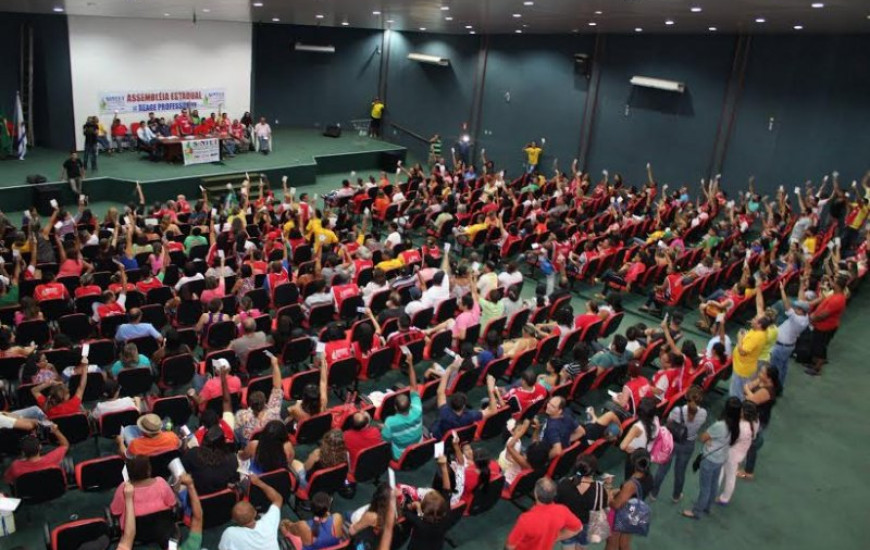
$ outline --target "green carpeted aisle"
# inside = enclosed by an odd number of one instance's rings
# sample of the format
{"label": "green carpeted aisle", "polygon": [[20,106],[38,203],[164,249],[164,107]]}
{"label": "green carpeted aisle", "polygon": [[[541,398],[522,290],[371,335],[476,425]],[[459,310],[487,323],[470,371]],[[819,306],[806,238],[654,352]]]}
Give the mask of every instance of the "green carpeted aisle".
{"label": "green carpeted aisle", "polygon": [[[726,508],[716,507],[712,516],[697,522],[680,517],[679,511],[690,506],[697,492],[696,476],[689,474],[683,502],[675,505],[669,499],[672,477],[666,481],[661,499],[653,504],[653,526],[648,539],[636,539],[633,548],[656,550],[734,550],[738,548],[759,548],[801,550],[864,548],[870,532],[866,509],[870,484],[866,481],[870,432],[867,418],[870,382],[863,364],[863,341],[870,333],[861,313],[870,305],[867,289],[855,296],[829,353],[831,361],[823,377],[811,378],[792,362],[785,397],[777,404],[753,482],[739,481],[732,503]],[[81,517],[98,516],[111,499],[111,493],[83,493],[74,489],[58,500],[32,508],[23,508],[15,515],[19,531],[8,539],[0,539],[0,549],[25,548],[30,550],[42,547],[42,524],[47,519],[52,525],[75,514]],[[484,516],[464,518],[450,535],[462,548],[490,550],[501,549],[519,511],[504,500]],[[624,302],[628,311],[620,332],[636,322],[655,323],[653,318],[635,313],[643,298],[632,295]],[[372,485],[361,486],[352,502],[336,496],[336,510],[349,511],[367,502],[372,493]],[[397,474],[400,482],[419,485],[431,485],[434,463],[418,471]],[[602,470],[622,476],[623,458],[618,450],[610,449],[603,459]],[[347,173],[319,177],[316,186],[305,188],[310,192],[323,192],[334,187]],[[383,389],[407,379],[393,371],[378,382],[361,385],[361,390]],[[76,459],[94,457],[94,443],[86,442],[73,450]],[[583,309],[583,302],[594,290],[580,287],[572,305],[576,313]],[[706,401],[713,414],[718,415],[724,400],[721,394],[711,394]],[[206,531],[205,548],[216,549],[221,529]],[[502,442],[496,439],[483,444],[495,455],[501,450]],[[434,402],[425,404],[427,426],[433,419]],[[477,403],[484,393],[481,387],[473,390],[470,401]],[[686,333],[700,344],[706,342],[702,335],[691,330]],[[534,289],[533,281],[527,281],[523,294],[531,295]],[[105,440],[99,447],[104,455],[112,450]],[[692,327],[696,314],[688,314],[685,327]],[[296,455],[306,456],[310,448],[301,447]],[[94,209],[101,214],[107,205],[95,204]],[[416,370],[421,374],[427,364],[419,364]],[[728,326],[733,337],[738,327]]]}

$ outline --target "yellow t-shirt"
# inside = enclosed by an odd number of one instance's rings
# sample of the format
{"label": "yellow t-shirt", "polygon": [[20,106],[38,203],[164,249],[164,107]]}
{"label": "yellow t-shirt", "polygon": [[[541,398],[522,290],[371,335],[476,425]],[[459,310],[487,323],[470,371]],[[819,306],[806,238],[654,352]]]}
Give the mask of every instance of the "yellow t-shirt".
{"label": "yellow t-shirt", "polygon": [[378,101],[373,103],[371,111],[371,118],[376,119],[380,119],[385,106],[383,103]]}
{"label": "yellow t-shirt", "polygon": [[380,262],[375,267],[382,270],[382,271],[386,272],[403,267],[404,263],[403,259],[400,257],[398,257],[393,259]]}
{"label": "yellow t-shirt", "polygon": [[528,158],[528,163],[532,165],[537,165],[539,160],[540,155],[543,150],[539,147],[528,147],[524,149]]}
{"label": "yellow t-shirt", "polygon": [[305,238],[310,239],[314,235],[318,233],[322,230],[322,221],[318,218],[312,218],[308,223],[306,227]]}
{"label": "yellow t-shirt", "polygon": [[858,211],[855,217],[849,225],[850,228],[858,230],[863,226],[870,212],[870,207],[866,206],[859,206],[858,203],[852,203],[851,207],[859,210]]}
{"label": "yellow t-shirt", "polygon": [[283,226],[283,232],[286,236],[291,230],[295,228],[295,222],[292,220],[288,220]]}
{"label": "yellow t-shirt", "polygon": [[319,251],[321,247],[337,243],[338,239],[336,235],[333,231],[329,229],[322,228],[315,232],[314,240],[315,244],[315,250]]}
{"label": "yellow t-shirt", "polygon": [[466,235],[470,238],[474,238],[475,235],[479,232],[487,229],[488,225],[485,223],[478,223],[480,224],[475,224],[467,226],[465,231]]}
{"label": "yellow t-shirt", "polygon": [[766,330],[766,341],[759,356],[759,360],[770,362],[771,352],[778,338],[778,327],[772,323]]}
{"label": "yellow t-shirt", "polygon": [[227,223],[231,225],[235,219],[239,219],[243,227],[246,226],[246,217],[244,214],[240,213],[238,214],[229,216],[227,219]]}
{"label": "yellow t-shirt", "polygon": [[756,330],[750,330],[745,336],[739,346],[734,350],[733,357],[733,372],[738,375],[744,378],[752,377],[757,372],[757,363],[761,353],[767,341],[768,336],[766,331]]}

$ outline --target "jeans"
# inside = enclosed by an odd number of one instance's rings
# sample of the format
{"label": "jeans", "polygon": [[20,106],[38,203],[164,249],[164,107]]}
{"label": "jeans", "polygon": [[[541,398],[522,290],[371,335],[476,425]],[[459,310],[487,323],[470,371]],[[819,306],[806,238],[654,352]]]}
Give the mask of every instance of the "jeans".
{"label": "jeans", "polygon": [[771,352],[770,361],[770,365],[778,369],[780,385],[784,388],[790,357],[795,348],[794,345],[787,346],[776,343]]}
{"label": "jeans", "polygon": [[111,146],[109,140],[107,136],[98,136],[97,138],[97,142],[100,148],[101,146],[103,150],[110,150]]}
{"label": "jeans", "polygon": [[95,142],[94,144],[85,146],[84,153],[83,164],[86,169],[88,169],[88,160],[91,160],[90,170],[97,170],[97,145]]}
{"label": "jeans", "polygon": [[36,420],[42,422],[47,420],[45,413],[36,405],[22,409],[13,411],[10,414],[14,417]]}
{"label": "jeans", "polygon": [[725,298],[726,294],[725,290],[718,289],[706,297],[706,301],[719,301],[723,298]]}
{"label": "jeans", "polygon": [[705,513],[709,513],[718,487],[720,473],[723,465],[720,463],[715,463],[706,458],[702,460],[699,472],[699,496],[692,509],[693,514],[699,518]]}
{"label": "jeans", "polygon": [[675,462],[674,479],[674,485],[672,495],[673,499],[678,499],[682,494],[685,481],[685,474],[695,448],[695,441],[686,441],[682,443],[675,443],[673,452],[668,461],[658,466],[654,478],[654,486],[652,495],[657,497],[664,481],[673,463]]}
{"label": "jeans", "polygon": [[744,399],[743,387],[754,379],[756,374],[750,377],[742,377],[735,373],[731,377],[729,396],[736,397],[742,402]]}
{"label": "jeans", "polygon": [[122,428],[121,434],[123,438],[125,446],[129,446],[133,440],[143,436],[142,431],[135,425],[130,425]]}
{"label": "jeans", "polygon": [[262,153],[268,153],[270,150],[270,139],[265,137],[258,137],[259,151]]}
{"label": "jeans", "polygon": [[755,465],[758,452],[764,443],[764,429],[762,426],[758,431],[747,453],[744,467],[744,471],[748,474],[754,473]]}

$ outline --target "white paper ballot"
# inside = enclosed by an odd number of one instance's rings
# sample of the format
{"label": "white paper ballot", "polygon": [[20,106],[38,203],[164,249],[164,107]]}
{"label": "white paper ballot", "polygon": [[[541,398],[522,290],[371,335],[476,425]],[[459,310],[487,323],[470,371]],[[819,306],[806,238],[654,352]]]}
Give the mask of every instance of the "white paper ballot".
{"label": "white paper ballot", "polygon": [[435,443],[434,448],[434,458],[436,459],[442,456],[444,456],[445,452],[445,443],[442,441],[440,441]]}
{"label": "white paper ballot", "polygon": [[56,199],[51,199],[50,202],[50,206],[51,204],[52,208],[58,208],[58,203]]}
{"label": "white paper ballot", "polygon": [[21,503],[21,499],[14,498],[8,497],[0,497],[0,513],[9,513],[14,512]]}
{"label": "white paper ballot", "polygon": [[125,482],[129,482],[130,480],[126,464],[122,469],[122,477]]}
{"label": "white paper ballot", "polygon": [[186,471],[180,459],[181,458],[175,458],[167,465],[172,475],[177,481],[181,476],[186,473]]}
{"label": "white paper ballot", "polygon": [[90,349],[89,343],[86,343],[82,345],[81,353],[81,357],[87,359],[89,354],[89,347]]}
{"label": "white paper ballot", "polygon": [[391,468],[389,468],[388,471],[388,477],[389,485],[391,489],[395,489],[396,485],[395,471]]}

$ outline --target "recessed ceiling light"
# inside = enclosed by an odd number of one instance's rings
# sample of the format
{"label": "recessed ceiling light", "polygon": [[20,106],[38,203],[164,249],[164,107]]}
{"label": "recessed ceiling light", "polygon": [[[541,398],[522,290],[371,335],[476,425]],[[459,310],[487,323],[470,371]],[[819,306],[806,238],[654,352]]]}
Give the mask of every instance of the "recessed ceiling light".
{"label": "recessed ceiling light", "polygon": [[446,16],[445,19],[445,21],[452,21],[453,19],[453,17],[451,16]]}
{"label": "recessed ceiling light", "polygon": [[795,30],[803,30],[804,27],[802,25],[798,24],[799,25],[794,25],[793,28]]}
{"label": "recessed ceiling light", "polygon": [[525,6],[533,6],[534,4],[534,2],[532,1],[526,0],[528,1],[524,1],[523,4]]}
{"label": "recessed ceiling light", "polygon": [[386,23],[391,24],[395,23],[394,22],[394,20],[390,19],[389,18],[386,22]]}
{"label": "recessed ceiling light", "polygon": [[254,2],[253,5],[255,7],[262,7],[263,5],[263,3],[261,2]]}
{"label": "recessed ceiling light", "polygon": [[314,16],[316,17],[314,18],[319,19],[323,19],[324,17],[325,16],[321,14],[318,14]]}
{"label": "recessed ceiling light", "polygon": [[450,7],[448,6],[442,6],[440,7],[441,11],[449,11],[450,9]]}
{"label": "recessed ceiling light", "polygon": [[593,21],[594,22],[589,22],[588,25],[593,27],[598,25],[597,24],[597,23]]}
{"label": "recessed ceiling light", "polygon": [[203,8],[202,11],[204,13],[210,13],[211,11],[211,9],[207,8]]}
{"label": "recessed ceiling light", "polygon": [[272,20],[272,22],[280,22],[280,18],[276,17],[273,17]]}
{"label": "recessed ceiling light", "polygon": [[55,7],[54,6],[53,11],[59,13],[64,11],[65,10],[61,7]]}
{"label": "recessed ceiling light", "polygon": [[515,18],[521,18],[522,16],[522,15],[518,13],[515,13],[511,15]]}
{"label": "recessed ceiling light", "polygon": [[579,29],[572,29],[572,33],[579,33]]}
{"label": "recessed ceiling light", "polygon": [[476,33],[476,31],[472,30],[468,33],[471,35],[475,35]]}
{"label": "recessed ceiling light", "polygon": [[522,34],[523,31],[520,29],[516,29],[515,32],[517,34]]}
{"label": "recessed ceiling light", "polygon": [[756,24],[757,23],[765,23],[766,21],[766,19],[762,17],[759,17],[755,19]]}
{"label": "recessed ceiling light", "polygon": [[345,21],[342,21],[341,25],[344,26],[349,26],[349,22]]}
{"label": "recessed ceiling light", "polygon": [[465,28],[467,29],[471,29],[474,27],[471,25],[466,25]]}
{"label": "recessed ceiling light", "polygon": [[640,27],[636,27],[634,30],[639,33],[643,31],[644,30]]}
{"label": "recessed ceiling light", "polygon": [[672,20],[669,19],[665,21],[665,24],[669,26],[673,25],[676,23]]}
{"label": "recessed ceiling light", "polygon": [[709,27],[708,26],[708,30],[712,32],[716,32],[717,31],[717,27],[713,26]]}
{"label": "recessed ceiling light", "polygon": [[811,4],[811,7],[815,9],[819,9],[824,8],[825,4],[821,2],[815,2]]}
{"label": "recessed ceiling light", "polygon": [[702,12],[702,8],[698,6],[695,6],[690,8],[690,11],[694,13],[698,13]]}
{"label": "recessed ceiling light", "polygon": [[164,13],[164,15],[163,13],[164,17],[170,17],[171,14],[169,13]]}
{"label": "recessed ceiling light", "polygon": [[425,31],[427,30],[426,27],[420,27],[419,30],[421,31]]}
{"label": "recessed ceiling light", "polygon": [[372,11],[372,15],[376,16],[381,15],[381,11],[374,10],[376,11]]}
{"label": "recessed ceiling light", "polygon": [[600,10],[597,10],[593,13],[596,15],[601,15],[604,13]]}

